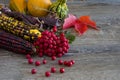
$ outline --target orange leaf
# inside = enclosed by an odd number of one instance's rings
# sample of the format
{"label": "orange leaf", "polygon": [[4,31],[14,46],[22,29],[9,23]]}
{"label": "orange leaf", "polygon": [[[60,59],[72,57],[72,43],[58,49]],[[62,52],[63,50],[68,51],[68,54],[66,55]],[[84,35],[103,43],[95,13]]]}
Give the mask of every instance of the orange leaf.
{"label": "orange leaf", "polygon": [[90,19],[90,16],[81,16],[79,19],[80,21],[88,26],[90,26],[92,28],[97,29],[96,24],[95,22]]}

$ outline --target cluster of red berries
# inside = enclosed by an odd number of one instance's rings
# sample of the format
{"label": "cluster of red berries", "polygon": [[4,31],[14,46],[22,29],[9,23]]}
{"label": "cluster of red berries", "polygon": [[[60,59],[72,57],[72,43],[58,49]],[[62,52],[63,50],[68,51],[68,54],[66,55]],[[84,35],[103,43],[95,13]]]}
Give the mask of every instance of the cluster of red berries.
{"label": "cluster of red berries", "polygon": [[[27,60],[28,58],[28,63],[31,64],[33,64],[34,62],[34,61],[28,53],[26,56]],[[40,66],[41,64],[41,62],[37,60],[38,61],[35,61],[35,66]],[[47,60],[45,59],[43,59],[42,63],[45,64],[47,63]]]}
{"label": "cluster of red berries", "polygon": [[[57,71],[55,67],[51,67],[51,70],[50,71],[46,71],[45,74],[46,77],[50,77],[51,75],[51,73],[56,73],[56,71]],[[60,68],[59,71],[60,73],[64,73],[65,71],[65,69],[64,68]]]}
{"label": "cluster of red berries", "polygon": [[54,56],[61,57],[66,53],[68,52],[69,46],[68,40],[66,38],[64,34],[65,33],[62,33],[59,35],[54,34],[56,33],[57,29],[55,26],[52,30],[53,31],[50,31],[46,30],[42,32],[42,36],[41,37],[36,40],[38,41],[35,41],[34,45],[37,46],[37,53],[39,53],[39,56],[42,57],[44,55],[50,56],[50,57]]}
{"label": "cluster of red berries", "polygon": [[70,67],[75,64],[75,61],[73,60],[68,61],[58,60],[58,64],[60,65],[64,65]]}
{"label": "cluster of red berries", "polygon": [[[69,43],[64,34],[65,33],[56,34],[57,30],[57,29],[56,27],[52,27],[54,28],[50,31],[46,30],[43,32],[42,33],[42,37],[38,38],[34,43],[34,46],[36,46],[37,52],[38,53],[40,54],[38,56],[42,57],[44,55],[50,56],[51,58],[51,60],[56,60],[57,57],[61,57],[66,53],[68,52],[69,47]],[[29,54],[27,56],[26,54],[27,61],[28,59],[28,64],[35,64],[35,66],[39,66],[41,65],[41,61],[37,60],[38,61],[34,61]],[[58,64],[61,65],[63,65],[71,67],[75,62],[74,60],[68,61],[58,60]],[[45,76],[48,77],[52,76],[51,75],[51,73],[56,73],[57,69],[55,67],[51,67],[51,68],[50,70],[45,72]],[[64,73],[65,71],[65,69],[63,68],[59,68],[59,70],[57,70],[61,73]],[[31,71],[32,74],[36,74],[37,72],[37,70],[33,68]],[[44,58],[42,61],[42,64],[46,64],[47,62],[46,58],[45,60]]]}
{"label": "cluster of red berries", "polygon": [[[64,61],[60,59],[60,60],[58,60],[58,63],[59,65],[65,65],[65,66],[68,66],[71,67],[72,65],[75,64],[75,61],[74,60],[70,60],[70,61]],[[35,61],[31,58],[31,56],[28,54],[26,55],[26,57],[28,61],[28,64],[33,64],[34,62],[35,66],[40,66],[41,65],[41,62],[37,60],[37,61]],[[51,73],[56,73],[57,69],[55,67],[51,67],[51,69],[48,71],[45,72],[45,75],[46,77],[50,77],[51,76]],[[36,74],[37,73],[37,70],[33,68],[31,71],[32,74]],[[64,73],[65,72],[65,69],[64,68],[61,68],[59,70],[60,73]],[[45,59],[42,60],[42,64],[46,64],[47,63],[47,60]],[[55,60],[56,59],[56,57],[51,58],[53,60],[53,59]],[[54,58],[55,58],[55,59]]]}

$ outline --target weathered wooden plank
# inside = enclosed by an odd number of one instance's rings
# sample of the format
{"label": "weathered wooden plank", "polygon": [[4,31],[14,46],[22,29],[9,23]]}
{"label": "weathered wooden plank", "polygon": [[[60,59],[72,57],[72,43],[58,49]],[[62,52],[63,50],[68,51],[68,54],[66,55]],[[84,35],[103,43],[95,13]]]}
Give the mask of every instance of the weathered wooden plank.
{"label": "weathered wooden plank", "polygon": [[[0,49],[0,80],[119,80],[120,78],[120,6],[118,5],[113,5],[109,4],[106,5],[107,2],[105,4],[101,4],[102,2],[108,1],[112,1],[114,4],[114,1],[119,4],[119,0],[91,0],[87,0],[83,2],[80,2],[80,5],[74,2],[79,0],[69,0],[74,3],[69,3],[69,5],[70,13],[78,15],[76,16],[78,17],[82,15],[90,15],[92,19],[96,21],[100,29],[100,31],[95,31],[91,29],[88,31],[82,36],[78,36],[71,46],[70,49],[69,53],[65,56],[60,59],[65,60],[69,60],[73,59],[76,60],[76,64],[73,67],[69,68],[65,67],[66,71],[64,74],[59,74],[58,72],[55,74],[51,74],[53,75],[49,78],[47,78],[44,76],[44,72],[50,69],[50,67],[55,66],[58,70],[61,66],[57,66],[57,62],[51,61],[50,58],[46,58],[49,62],[45,65],[41,65],[40,67],[36,67],[38,71],[39,72],[35,75],[31,75],[30,72],[31,68],[34,68],[34,65],[28,65],[26,60],[23,55],[14,54],[14,53],[4,50]],[[33,59],[37,60],[41,60],[41,62],[43,58],[36,57]],[[97,3],[90,4],[88,3],[91,3],[95,1]],[[4,0],[0,0],[1,3]],[[9,0],[5,0],[7,1]]]}

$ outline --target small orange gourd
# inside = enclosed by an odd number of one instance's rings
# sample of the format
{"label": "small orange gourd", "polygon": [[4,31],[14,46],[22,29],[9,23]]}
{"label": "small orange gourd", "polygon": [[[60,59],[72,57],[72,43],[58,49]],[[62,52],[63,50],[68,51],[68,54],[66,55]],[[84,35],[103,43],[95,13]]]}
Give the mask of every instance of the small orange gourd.
{"label": "small orange gourd", "polygon": [[28,14],[29,12],[32,16],[39,17],[46,16],[48,13],[48,9],[51,4],[52,4],[50,0],[28,0],[27,6],[28,10]]}
{"label": "small orange gourd", "polygon": [[9,6],[11,10],[19,12],[25,14],[26,12],[26,0],[10,0],[9,2]]}

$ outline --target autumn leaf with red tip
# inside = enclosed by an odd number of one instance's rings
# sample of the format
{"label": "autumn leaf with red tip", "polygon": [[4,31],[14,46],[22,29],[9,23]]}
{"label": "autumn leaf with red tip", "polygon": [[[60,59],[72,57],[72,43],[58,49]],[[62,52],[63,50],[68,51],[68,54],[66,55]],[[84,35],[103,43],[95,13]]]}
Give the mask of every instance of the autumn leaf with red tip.
{"label": "autumn leaf with red tip", "polygon": [[88,27],[98,30],[98,29],[95,22],[89,18],[91,17],[89,16],[82,16],[79,18],[75,18],[77,17],[71,14],[70,14],[67,16],[69,17],[64,20],[63,29],[73,28],[72,27],[78,32],[78,33],[82,35],[82,34],[88,30]]}

